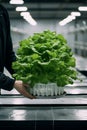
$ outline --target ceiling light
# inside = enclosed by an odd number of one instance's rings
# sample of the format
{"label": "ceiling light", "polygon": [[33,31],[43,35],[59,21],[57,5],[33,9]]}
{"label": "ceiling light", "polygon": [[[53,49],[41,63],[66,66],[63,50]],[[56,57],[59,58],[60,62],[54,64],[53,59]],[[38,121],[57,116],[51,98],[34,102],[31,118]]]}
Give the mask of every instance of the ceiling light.
{"label": "ceiling light", "polygon": [[10,2],[8,3],[13,4],[23,4],[25,2],[22,0],[10,0]]}
{"label": "ceiling light", "polygon": [[79,12],[71,12],[71,15],[76,16],[81,16],[81,13]]}
{"label": "ceiling light", "polygon": [[66,18],[59,22],[59,25],[63,26],[75,19],[75,16],[71,15],[67,16]]}
{"label": "ceiling light", "polygon": [[77,9],[80,11],[87,11],[87,6],[81,6]]}
{"label": "ceiling light", "polygon": [[27,7],[26,7],[22,6],[24,7],[16,7],[16,11],[27,11]]}
{"label": "ceiling light", "polygon": [[34,26],[38,24],[37,23],[31,16],[27,17],[24,16],[24,19],[29,23]]}
{"label": "ceiling light", "polygon": [[27,16],[31,14],[28,12],[21,12],[20,15],[23,16]]}
{"label": "ceiling light", "polygon": [[23,16],[23,17],[26,21],[32,25],[34,25],[34,27],[37,23],[32,17],[30,13],[28,12],[21,12],[20,15]]}

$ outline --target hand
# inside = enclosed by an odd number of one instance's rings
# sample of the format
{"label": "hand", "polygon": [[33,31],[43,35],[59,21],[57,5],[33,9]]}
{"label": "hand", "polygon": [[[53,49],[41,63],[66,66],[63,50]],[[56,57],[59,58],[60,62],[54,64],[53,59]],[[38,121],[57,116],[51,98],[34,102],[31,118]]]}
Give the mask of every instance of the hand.
{"label": "hand", "polygon": [[28,84],[24,84],[23,81],[19,80],[16,80],[14,84],[14,88],[21,94],[28,98],[33,99],[37,98],[36,97],[32,95],[28,92],[27,92],[26,88],[30,86]]}

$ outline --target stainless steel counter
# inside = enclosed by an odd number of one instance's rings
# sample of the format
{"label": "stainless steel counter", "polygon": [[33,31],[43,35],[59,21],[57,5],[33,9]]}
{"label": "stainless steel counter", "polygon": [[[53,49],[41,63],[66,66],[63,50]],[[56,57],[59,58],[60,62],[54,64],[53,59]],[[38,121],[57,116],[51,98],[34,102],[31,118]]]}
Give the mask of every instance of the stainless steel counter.
{"label": "stainless steel counter", "polygon": [[3,129],[12,128],[10,129],[17,128],[37,130],[41,130],[42,128],[46,130],[54,130],[63,129],[61,130],[68,129],[80,129],[81,127],[85,129],[87,129],[87,94],[85,93],[83,94],[67,94],[64,96],[59,98],[53,99],[35,99],[33,100],[25,98],[22,96],[8,96],[8,94],[5,98],[5,96],[1,96],[0,99],[0,129],[5,128]]}

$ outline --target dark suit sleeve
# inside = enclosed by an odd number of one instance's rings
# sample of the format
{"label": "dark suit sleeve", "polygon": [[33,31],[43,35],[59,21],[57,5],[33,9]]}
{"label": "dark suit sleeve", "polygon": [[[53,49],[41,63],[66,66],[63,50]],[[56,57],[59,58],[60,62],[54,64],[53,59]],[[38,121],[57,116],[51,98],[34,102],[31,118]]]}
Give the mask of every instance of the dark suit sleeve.
{"label": "dark suit sleeve", "polygon": [[13,63],[16,59],[16,56],[14,50],[13,51],[13,46],[11,37],[10,26],[10,21],[8,13],[6,9],[4,9],[4,12],[6,24],[7,29],[6,27],[7,31],[6,29],[6,55],[5,66],[8,71],[12,74],[14,73],[13,69],[12,68],[12,61]]}
{"label": "dark suit sleeve", "polygon": [[5,20],[5,23],[4,28],[5,26],[3,36],[5,44],[4,42],[3,46],[4,45],[5,58],[4,63],[1,69],[0,76],[0,88],[5,89],[3,90],[8,90],[8,91],[12,90],[14,85],[15,79],[11,78],[8,76],[4,74],[3,73],[3,66],[6,67],[6,68],[12,75],[14,73],[12,67],[12,62],[16,60],[16,57],[14,52],[13,49],[11,37],[10,30],[10,22],[8,13],[6,9],[2,6],[1,7],[1,8],[3,12],[3,16]]}
{"label": "dark suit sleeve", "polygon": [[3,90],[8,90],[8,91],[12,90],[14,85],[15,79],[13,79],[0,72],[0,88],[5,89]]}

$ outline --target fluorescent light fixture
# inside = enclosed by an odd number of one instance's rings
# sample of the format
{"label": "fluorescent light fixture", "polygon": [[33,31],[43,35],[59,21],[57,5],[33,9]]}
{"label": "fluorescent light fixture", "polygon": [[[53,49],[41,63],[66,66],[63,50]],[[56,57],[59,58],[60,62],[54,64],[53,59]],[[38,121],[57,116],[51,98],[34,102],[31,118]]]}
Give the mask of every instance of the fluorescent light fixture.
{"label": "fluorescent light fixture", "polygon": [[81,13],[79,12],[71,12],[71,15],[76,16],[81,16]]}
{"label": "fluorescent light fixture", "polygon": [[36,22],[31,16],[29,17],[25,17],[24,15],[24,19],[29,23],[34,26],[38,24]]}
{"label": "fluorescent light fixture", "polygon": [[32,18],[32,17],[29,12],[21,12],[20,15],[23,16],[24,19],[29,23],[34,26],[38,23]]}
{"label": "fluorescent light fixture", "polygon": [[27,7],[26,7],[22,6],[24,7],[16,7],[16,11],[27,11]]}
{"label": "fluorescent light fixture", "polygon": [[21,12],[20,15],[23,16],[29,16],[31,14],[28,12]]}
{"label": "fluorescent light fixture", "polygon": [[8,3],[13,4],[23,4],[25,2],[22,0],[10,0],[10,2]]}
{"label": "fluorescent light fixture", "polygon": [[59,25],[63,26],[75,19],[75,16],[71,15],[67,16],[66,18],[59,22]]}
{"label": "fluorescent light fixture", "polygon": [[80,11],[87,11],[87,6],[81,6],[77,9]]}

